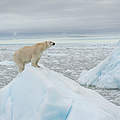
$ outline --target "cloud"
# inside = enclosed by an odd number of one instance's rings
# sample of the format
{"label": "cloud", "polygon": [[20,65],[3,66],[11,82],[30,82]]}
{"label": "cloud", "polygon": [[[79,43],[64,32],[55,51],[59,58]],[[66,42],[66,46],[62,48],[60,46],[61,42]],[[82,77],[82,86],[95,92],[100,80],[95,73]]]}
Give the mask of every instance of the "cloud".
{"label": "cloud", "polygon": [[43,0],[45,1],[39,0],[3,0],[5,1],[0,1],[0,32],[42,32],[40,33],[49,32],[54,33],[58,32],[75,33],[82,33],[94,31],[103,32],[119,32],[120,30],[120,17],[119,13],[120,9],[120,1],[118,0],[65,0]]}

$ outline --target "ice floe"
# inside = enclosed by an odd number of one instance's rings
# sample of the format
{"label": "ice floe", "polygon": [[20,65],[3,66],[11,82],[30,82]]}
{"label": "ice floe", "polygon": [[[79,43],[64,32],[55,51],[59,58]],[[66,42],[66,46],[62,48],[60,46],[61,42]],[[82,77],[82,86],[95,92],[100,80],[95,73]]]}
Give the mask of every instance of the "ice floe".
{"label": "ice floe", "polygon": [[0,65],[4,65],[9,66],[15,65],[13,61],[2,61],[1,60]]}

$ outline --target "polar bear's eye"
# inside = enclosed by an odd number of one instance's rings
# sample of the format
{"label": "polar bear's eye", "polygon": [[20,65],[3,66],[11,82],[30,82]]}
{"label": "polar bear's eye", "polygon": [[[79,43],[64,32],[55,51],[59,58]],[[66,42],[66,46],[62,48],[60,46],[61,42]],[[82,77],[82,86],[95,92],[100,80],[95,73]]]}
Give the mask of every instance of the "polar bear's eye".
{"label": "polar bear's eye", "polygon": [[54,43],[50,41],[50,44]]}

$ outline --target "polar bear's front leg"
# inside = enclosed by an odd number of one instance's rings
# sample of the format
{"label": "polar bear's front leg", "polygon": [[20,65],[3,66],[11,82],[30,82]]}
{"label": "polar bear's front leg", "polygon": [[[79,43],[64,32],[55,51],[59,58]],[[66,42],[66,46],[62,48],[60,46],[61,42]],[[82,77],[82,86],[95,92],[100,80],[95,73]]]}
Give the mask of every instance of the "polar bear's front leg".
{"label": "polar bear's front leg", "polygon": [[35,57],[33,56],[31,60],[32,66],[36,67],[40,67],[38,64],[38,63],[40,59],[41,58]]}
{"label": "polar bear's front leg", "polygon": [[40,59],[39,57],[36,62],[36,65],[39,69],[40,67],[38,64],[38,63]]}
{"label": "polar bear's front leg", "polygon": [[23,72],[24,70],[25,64],[24,63],[20,63],[18,64],[19,72]]}

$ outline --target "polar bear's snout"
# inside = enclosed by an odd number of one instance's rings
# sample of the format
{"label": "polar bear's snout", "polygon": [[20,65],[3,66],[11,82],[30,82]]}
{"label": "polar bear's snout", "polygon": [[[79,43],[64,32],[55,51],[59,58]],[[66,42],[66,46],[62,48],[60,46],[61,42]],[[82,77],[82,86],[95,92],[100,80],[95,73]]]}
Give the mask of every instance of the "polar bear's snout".
{"label": "polar bear's snout", "polygon": [[54,47],[55,43],[55,42],[50,41],[50,45],[53,45]]}
{"label": "polar bear's snout", "polygon": [[55,45],[54,41],[53,44],[54,45]]}

